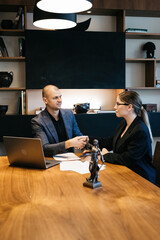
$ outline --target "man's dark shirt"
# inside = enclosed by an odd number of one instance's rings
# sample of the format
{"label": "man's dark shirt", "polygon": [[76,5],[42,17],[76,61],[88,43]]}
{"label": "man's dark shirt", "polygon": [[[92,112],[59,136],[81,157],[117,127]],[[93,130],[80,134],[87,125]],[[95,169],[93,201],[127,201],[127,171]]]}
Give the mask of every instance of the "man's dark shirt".
{"label": "man's dark shirt", "polygon": [[59,118],[57,122],[54,117],[48,112],[49,115],[54,125],[58,136],[59,142],[62,142],[68,140],[68,139],[66,131],[62,117],[60,111],[59,114]]}

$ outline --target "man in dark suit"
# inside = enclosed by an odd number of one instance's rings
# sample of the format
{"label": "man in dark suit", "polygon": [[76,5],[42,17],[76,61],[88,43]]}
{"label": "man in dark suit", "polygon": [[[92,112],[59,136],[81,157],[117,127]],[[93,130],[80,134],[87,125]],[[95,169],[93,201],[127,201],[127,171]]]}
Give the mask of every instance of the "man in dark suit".
{"label": "man in dark suit", "polygon": [[43,149],[45,156],[52,156],[59,153],[63,153],[69,151],[74,151],[74,148],[83,149],[87,142],[87,136],[83,136],[79,129],[75,119],[74,115],[71,110],[61,109],[62,100],[61,98],[62,96],[60,90],[56,86],[52,85],[48,85],[42,89],[42,94],[43,100],[46,106],[45,110],[31,120],[31,124],[34,136],[41,139]]}

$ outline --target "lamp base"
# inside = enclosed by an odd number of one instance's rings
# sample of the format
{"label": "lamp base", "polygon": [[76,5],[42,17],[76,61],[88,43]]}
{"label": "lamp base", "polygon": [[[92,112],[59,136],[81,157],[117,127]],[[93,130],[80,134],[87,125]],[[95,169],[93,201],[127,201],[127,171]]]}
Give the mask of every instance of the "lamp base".
{"label": "lamp base", "polygon": [[84,188],[85,187],[88,187],[93,189],[97,188],[102,187],[102,183],[98,181],[93,183],[94,182],[87,181],[83,183]]}

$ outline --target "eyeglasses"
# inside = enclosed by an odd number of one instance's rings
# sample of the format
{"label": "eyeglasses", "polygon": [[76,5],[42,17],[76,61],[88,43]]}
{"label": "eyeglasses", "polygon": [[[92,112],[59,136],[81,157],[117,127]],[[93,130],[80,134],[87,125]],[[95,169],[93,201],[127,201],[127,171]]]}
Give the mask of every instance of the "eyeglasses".
{"label": "eyeglasses", "polygon": [[127,105],[126,106],[130,104],[125,103],[121,103],[117,102],[116,103],[117,106],[123,105]]}

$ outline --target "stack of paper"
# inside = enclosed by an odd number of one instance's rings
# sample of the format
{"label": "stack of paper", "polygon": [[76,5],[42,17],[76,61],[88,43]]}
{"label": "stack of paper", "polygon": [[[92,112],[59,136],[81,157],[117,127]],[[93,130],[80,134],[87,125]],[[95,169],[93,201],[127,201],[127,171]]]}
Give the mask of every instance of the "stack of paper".
{"label": "stack of paper", "polygon": [[68,162],[64,162],[60,163],[60,170],[63,171],[73,171],[77,172],[81,174],[89,173],[89,163],[88,161],[84,162],[78,161],[71,162],[72,161]]}
{"label": "stack of paper", "polygon": [[[63,171],[73,171],[77,172],[81,174],[85,174],[90,172],[89,169],[89,161],[81,161],[79,157],[73,153],[71,152],[67,153],[59,154],[53,156],[54,159],[58,161],[61,161],[60,166],[60,170]],[[100,169],[101,170],[103,170],[105,168],[104,164]],[[87,160],[90,160],[90,156],[89,159]],[[100,164],[99,166],[101,166]]]}
{"label": "stack of paper", "polygon": [[[85,174],[90,172],[89,169],[89,161],[82,162],[80,161],[69,161],[67,162],[68,161],[60,163],[60,170],[63,171],[74,171],[81,174]],[[105,165],[104,165],[99,169],[102,170],[105,168]]]}

